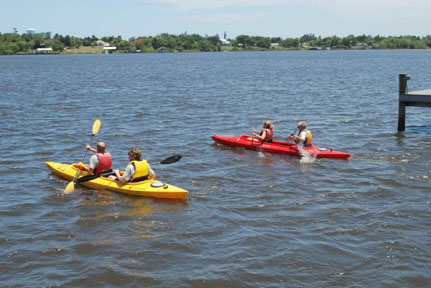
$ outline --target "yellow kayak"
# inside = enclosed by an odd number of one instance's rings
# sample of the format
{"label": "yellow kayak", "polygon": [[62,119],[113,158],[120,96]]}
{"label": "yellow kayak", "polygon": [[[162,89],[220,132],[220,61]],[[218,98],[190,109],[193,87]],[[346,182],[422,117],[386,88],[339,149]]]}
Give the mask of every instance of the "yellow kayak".
{"label": "yellow kayak", "polygon": [[[131,195],[170,199],[179,199],[186,200],[189,191],[183,189],[157,180],[151,179],[140,182],[122,184],[119,182],[106,177],[101,176],[101,177],[81,183],[80,185],[90,188],[101,190],[105,189],[108,190]],[[47,161],[45,163],[52,172],[52,173],[65,179],[71,181],[74,177],[79,166],[79,164],[64,164]],[[78,174],[78,178],[89,174],[85,171],[80,170]]]}

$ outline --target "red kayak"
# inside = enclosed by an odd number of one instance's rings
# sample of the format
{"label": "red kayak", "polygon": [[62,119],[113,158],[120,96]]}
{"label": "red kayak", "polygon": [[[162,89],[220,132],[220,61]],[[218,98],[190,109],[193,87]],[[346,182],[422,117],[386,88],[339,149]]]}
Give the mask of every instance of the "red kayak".
{"label": "red kayak", "polygon": [[[230,136],[221,136],[213,135],[212,139],[217,143],[232,147],[238,147],[243,148],[249,150],[272,153],[285,154],[296,156],[301,156],[300,150],[296,147],[295,143],[290,142],[278,141],[275,140],[271,143],[266,142],[262,142],[254,137],[252,142],[251,136],[245,135],[229,137]],[[319,158],[346,159],[350,157],[349,153],[334,151],[332,149],[320,148],[316,146],[312,145],[303,149],[308,154],[314,157]]]}

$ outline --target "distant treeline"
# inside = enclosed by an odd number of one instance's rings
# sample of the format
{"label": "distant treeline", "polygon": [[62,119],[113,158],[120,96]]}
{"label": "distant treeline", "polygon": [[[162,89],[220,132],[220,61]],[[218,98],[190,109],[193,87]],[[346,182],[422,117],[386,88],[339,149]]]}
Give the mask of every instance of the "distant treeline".
{"label": "distant treeline", "polygon": [[197,34],[190,34],[184,33],[179,35],[165,34],[154,36],[133,37],[126,41],[120,36],[113,36],[98,38],[94,36],[81,38],[68,35],[64,36],[57,34],[53,35],[49,32],[33,34],[18,34],[16,30],[12,33],[0,33],[0,55],[7,55],[25,53],[30,53],[38,48],[49,47],[55,52],[69,51],[83,46],[97,46],[100,39],[112,46],[118,47],[116,51],[121,53],[136,52],[177,51],[193,51],[212,52],[228,50],[238,51],[242,50],[299,49],[422,49],[431,48],[431,35],[421,37],[417,36],[372,36],[362,35],[358,36],[350,35],[346,37],[324,37],[307,34],[299,38],[266,37],[242,35],[238,36],[234,39],[228,39],[222,42],[219,35],[209,36],[201,36]]}

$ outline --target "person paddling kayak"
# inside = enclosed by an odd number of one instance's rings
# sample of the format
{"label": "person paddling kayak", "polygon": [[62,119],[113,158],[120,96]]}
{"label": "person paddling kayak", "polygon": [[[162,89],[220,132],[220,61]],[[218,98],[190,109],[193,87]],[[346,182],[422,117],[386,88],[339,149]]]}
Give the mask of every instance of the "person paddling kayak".
{"label": "person paddling kayak", "polygon": [[274,127],[271,121],[270,120],[266,120],[263,124],[263,129],[259,131],[253,128],[252,133],[253,133],[253,137],[258,139],[262,141],[263,142],[267,142],[271,143],[273,139],[273,135]]}
{"label": "person paddling kayak", "polygon": [[156,175],[148,163],[145,159],[141,159],[141,152],[139,148],[131,148],[128,153],[129,158],[129,162],[123,175],[121,175],[119,170],[113,170],[116,176],[108,176],[112,179],[117,180],[124,184],[128,182],[138,182],[150,179],[155,179]]}
{"label": "person paddling kayak", "polygon": [[93,152],[94,154],[90,159],[90,164],[83,167],[86,172],[94,174],[99,174],[103,171],[110,170],[111,168],[112,162],[112,158],[110,153],[109,152],[105,152],[105,147],[106,147],[105,143],[101,142],[97,142],[97,149],[92,148],[90,145],[85,146],[87,150]]}
{"label": "person paddling kayak", "polygon": [[293,139],[294,142],[298,145],[302,145],[305,147],[311,146],[312,136],[311,132],[306,129],[306,121],[301,121],[298,123],[298,127],[297,127],[299,131],[297,135],[294,135],[294,133],[289,136],[288,135],[288,139]]}
{"label": "person paddling kayak", "polygon": [[90,159],[90,165],[82,165],[83,170],[84,170],[90,174],[77,179],[77,183],[81,183],[98,178],[102,174],[113,172],[111,168],[112,162],[112,158],[110,153],[105,151],[105,143],[101,142],[97,142],[97,149],[92,148],[90,145],[85,146],[88,151],[92,151],[94,154]]}

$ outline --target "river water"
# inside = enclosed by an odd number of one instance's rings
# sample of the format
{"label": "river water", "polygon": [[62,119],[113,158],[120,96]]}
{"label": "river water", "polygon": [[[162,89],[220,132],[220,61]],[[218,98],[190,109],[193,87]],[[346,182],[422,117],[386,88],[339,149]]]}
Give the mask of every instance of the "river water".
{"label": "river water", "polygon": [[[398,102],[398,73],[410,73],[409,91],[431,88],[431,51],[324,51],[87,55],[17,56],[0,57],[0,114],[3,120],[0,130],[0,196],[0,287],[31,287],[431,287],[431,271],[431,129],[429,108],[407,107],[406,133],[397,133]],[[174,154],[184,155],[179,163],[153,167],[159,179],[191,191],[186,202],[132,197],[111,192],[77,187],[73,194],[62,194],[67,182],[51,174],[43,161],[80,162],[95,119],[101,119],[103,125],[93,142],[104,141],[112,154],[114,168],[126,168],[128,148],[138,146],[151,164]],[[316,145],[352,154],[349,160],[305,160],[298,158],[233,149],[214,144],[210,136],[249,134],[252,126],[260,127],[267,118],[275,124],[275,138],[282,140],[296,128],[298,120],[306,120]]]}

